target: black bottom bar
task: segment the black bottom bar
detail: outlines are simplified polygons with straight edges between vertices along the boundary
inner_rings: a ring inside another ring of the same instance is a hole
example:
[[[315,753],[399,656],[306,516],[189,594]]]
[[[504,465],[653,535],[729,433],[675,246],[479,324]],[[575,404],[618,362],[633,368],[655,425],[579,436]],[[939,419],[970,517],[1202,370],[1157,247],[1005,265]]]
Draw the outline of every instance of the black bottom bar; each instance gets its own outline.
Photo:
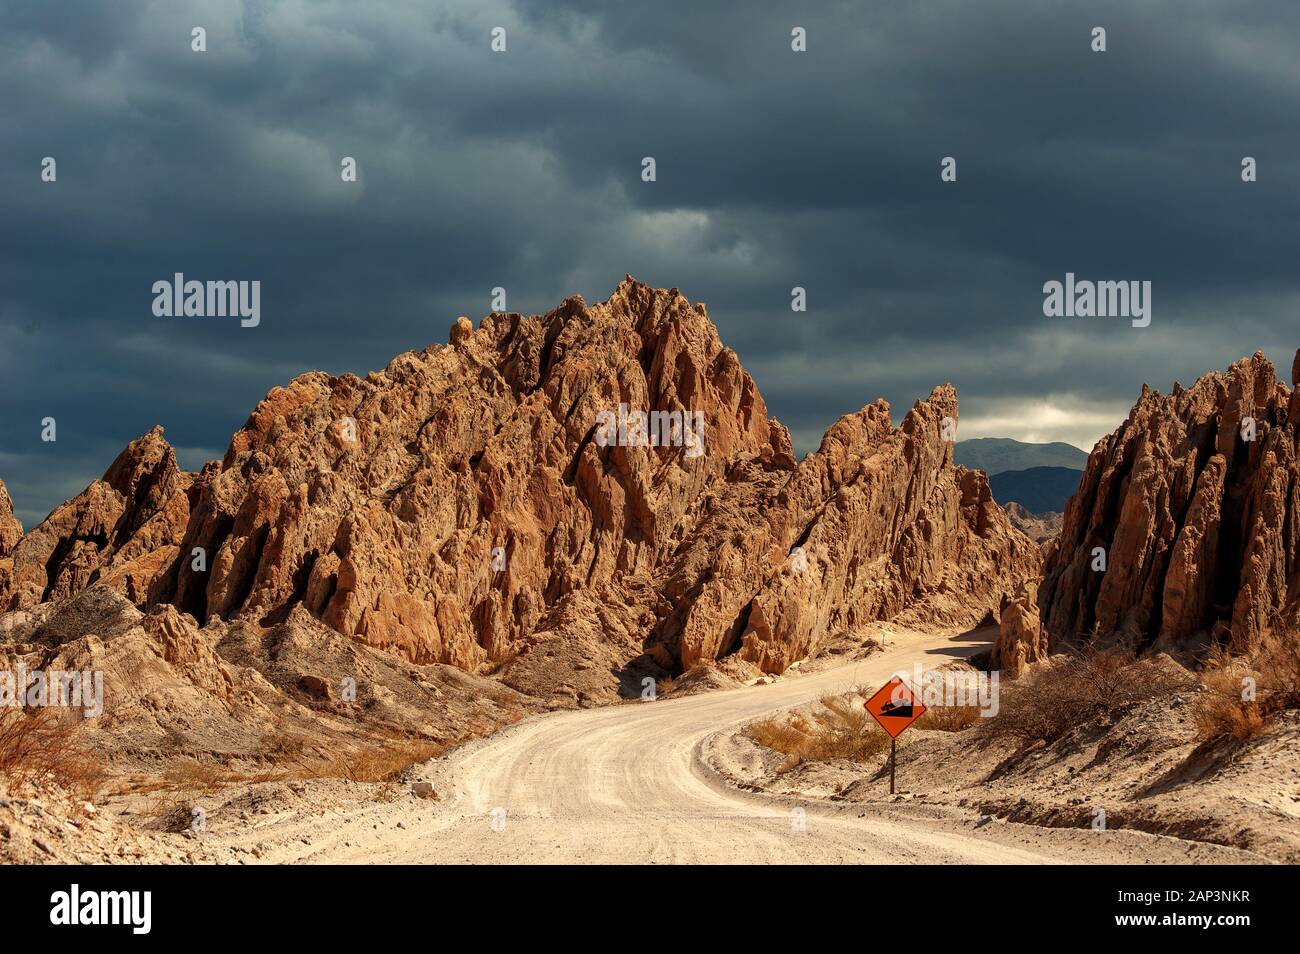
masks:
[[[495,943],[514,937],[535,941],[563,922],[562,936],[574,937],[584,926],[638,928],[662,939],[660,931],[686,925],[722,937],[747,931],[733,906],[706,900],[724,876],[727,897],[743,909],[749,896],[761,912],[761,898],[777,896],[808,939],[864,929],[863,915],[879,911],[878,930],[893,926],[909,937],[988,929],[999,923],[1023,937],[1080,939],[1096,936],[1182,939],[1193,932],[1228,944],[1260,928],[1276,933],[1290,923],[1294,872],[1286,867],[932,867],[903,864],[886,868],[879,866],[765,870],[756,866],[709,871],[622,868],[614,878],[607,871],[569,868],[558,879],[530,869],[374,867],[365,870],[309,867],[36,868],[0,870],[0,918],[10,945],[34,935],[112,938],[117,943],[253,941],[258,945],[311,941],[404,942],[435,931],[445,939],[480,932]],[[116,897],[125,925],[52,925],[61,893],[70,900],[73,883],[84,906],[88,893],[149,891],[149,932],[138,935],[130,922],[131,909]]]

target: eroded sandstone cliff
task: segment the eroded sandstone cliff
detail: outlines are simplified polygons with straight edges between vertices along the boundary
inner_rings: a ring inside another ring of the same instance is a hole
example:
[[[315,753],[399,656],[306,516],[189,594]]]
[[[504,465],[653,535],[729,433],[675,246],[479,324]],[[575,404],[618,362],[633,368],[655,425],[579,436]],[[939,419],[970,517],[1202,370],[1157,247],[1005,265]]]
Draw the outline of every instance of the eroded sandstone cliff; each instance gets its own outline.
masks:
[[[1197,652],[1213,640],[1239,651],[1249,648],[1271,627],[1296,623],[1296,599],[1300,592],[1300,464],[1296,461],[1300,395],[1278,380],[1271,364],[1259,353],[1165,396],[1145,387],[1125,423],[1093,449],[1077,494],[1068,502],[1061,534],[1047,561],[1039,599],[1043,621],[1055,641],[1077,641],[1094,635],[1123,638],[1141,647]],[[1292,371],[1293,386],[1300,369],[1300,353]]]
[[[3,482],[0,480],[0,613],[7,608],[4,598],[5,591],[12,576],[13,564],[12,554],[23,535],[23,529],[13,512],[12,501]]]
[[[162,427],[158,427],[128,445],[100,479],[62,506],[11,546],[8,566],[0,565],[0,611],[30,608],[44,602],[64,599],[97,582],[106,582],[136,602],[143,602],[150,581],[171,559],[189,518],[189,493],[194,478],[177,467],[174,451],[163,437]],[[5,553],[3,538],[13,535],[0,528],[0,559]],[[8,511],[8,498],[5,494],[3,510]]]
[[[781,671],[833,633],[909,612],[918,621],[973,622],[1039,569],[1038,552],[991,499],[983,473],[954,466],[942,423],[959,412],[952,387],[938,387],[894,428],[884,401],[844,417],[828,431],[818,451],[796,464],[786,428],[770,417],[754,382],[720,340],[703,306],[627,278],[607,301],[590,306],[575,296],[547,315],[491,314],[476,329],[462,317],[451,328],[450,344],[404,354],[364,378],[313,372],[269,393],[233,438],[224,460],[196,476],[181,472],[159,429],[131,444],[105,476],[16,543],[9,577],[0,576],[0,600],[11,609],[67,597],[96,581],[153,611],[166,604],[203,622],[215,617],[273,627],[302,612],[340,633],[418,664],[446,663],[465,670],[499,672],[504,681],[530,692],[563,676],[574,695],[609,683],[637,656],[672,671],[735,653],[768,671]],[[702,415],[702,447],[665,428],[658,446],[632,446],[599,433],[598,420],[620,408]]]
[[[807,456],[790,476],[755,505],[740,507],[741,519],[702,520],[691,543],[713,555],[708,562],[687,551],[677,570],[696,582],[685,592],[699,595],[675,601],[675,613],[660,630],[683,666],[724,655],[739,643],[738,653],[767,671],[779,672],[833,634],[907,612],[915,623],[971,623],[999,603],[1000,597],[1039,572],[1038,549],[1012,526],[991,497],[984,474],[952,464],[952,442],[943,439],[943,419],[957,420],[956,391],[946,384],[915,405],[897,429],[891,425],[888,405],[881,400],[841,419],[827,432],[818,451]],[[685,589],[674,579],[669,594]]]
[[[3,482],[0,480],[0,560],[9,557],[23,535],[23,530],[21,524],[16,518],[13,512],[12,501]]]

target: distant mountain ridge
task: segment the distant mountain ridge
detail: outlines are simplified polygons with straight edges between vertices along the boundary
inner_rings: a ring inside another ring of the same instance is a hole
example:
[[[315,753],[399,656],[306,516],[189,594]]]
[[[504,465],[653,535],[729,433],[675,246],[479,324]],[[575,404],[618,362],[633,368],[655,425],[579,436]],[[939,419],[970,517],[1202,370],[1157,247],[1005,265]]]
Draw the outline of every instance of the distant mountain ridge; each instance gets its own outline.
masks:
[[[977,438],[956,442],[954,449],[954,462],[967,468],[984,470],[990,477],[1006,471],[1022,471],[1034,468],[1067,468],[1081,472],[1087,464],[1088,454],[1079,448],[1065,442],[1037,443],[1023,442],[1008,438]]]
[[[1083,471],[1078,469],[1062,467],[1034,467],[1021,470],[1004,471],[989,478],[990,488],[995,500],[1004,506],[1013,501],[1034,514],[1063,513],[1066,501],[1078,488]]]

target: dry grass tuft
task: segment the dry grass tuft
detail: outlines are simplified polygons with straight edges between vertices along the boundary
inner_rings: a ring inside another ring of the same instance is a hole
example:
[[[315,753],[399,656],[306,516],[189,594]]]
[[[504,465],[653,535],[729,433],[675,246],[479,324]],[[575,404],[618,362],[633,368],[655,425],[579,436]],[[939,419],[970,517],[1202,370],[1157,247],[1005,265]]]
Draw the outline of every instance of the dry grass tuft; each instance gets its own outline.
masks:
[[[1198,699],[1195,715],[1198,737],[1203,742],[1227,739],[1241,743],[1261,735],[1278,714],[1300,708],[1300,641],[1271,634],[1264,638],[1258,648],[1243,656],[1232,656],[1222,650],[1213,651],[1201,676],[1203,692]]]
[[[341,778],[359,782],[388,782],[411,766],[441,756],[450,746],[423,739],[395,736],[380,737],[354,750],[327,750],[306,737],[289,733],[269,733],[260,740],[259,756],[276,764],[276,770],[254,780],[304,780],[320,778]],[[472,737],[483,732],[484,727],[471,722],[464,736]]]
[[[1040,668],[1004,692],[999,714],[994,718],[982,720],[981,731],[990,739],[1008,738],[1024,743],[1041,740],[1050,744],[1078,727],[1128,712],[1136,706],[1152,702],[1160,704],[1174,693],[1192,688],[1195,684],[1194,676],[1175,664],[1149,659],[1137,659],[1132,652],[1121,649],[1094,649],[1088,648],[1066,659]]]
[[[233,785],[335,778],[366,783],[391,783],[412,765],[426,762],[445,753],[450,745],[427,740],[402,737],[383,737],[351,751],[329,750],[300,736],[269,733],[261,739],[259,757],[277,764],[259,772],[238,771],[220,764],[209,764],[190,757],[179,758],[168,765],[160,777],[134,775],[116,790],[115,794],[158,794],[164,796],[157,814],[171,813],[180,794],[209,793]]]
[[[981,719],[981,710],[979,706],[971,705],[929,706],[926,711],[914,724],[914,728],[932,731],[959,732],[979,723]]]
[[[163,773],[162,780],[168,786],[175,789],[202,791],[211,791],[219,787],[228,780],[229,774],[217,766],[207,764],[190,757],[178,759],[167,766]]]
[[[258,740],[258,758],[274,761],[281,760],[295,760],[303,758],[312,741],[306,736],[278,730],[266,733]]]
[[[40,709],[30,712],[19,709],[0,710],[0,780],[12,788],[27,784],[40,785],[48,783],[59,785],[73,795],[86,799],[93,798],[103,786],[106,776],[103,766],[94,755],[82,748],[76,740],[77,722],[60,720],[58,712],[51,709]]]
[[[385,744],[370,747],[352,754],[330,756],[320,760],[301,763],[302,772],[296,778],[342,778],[357,782],[387,782],[394,779],[411,766],[429,761],[446,751],[446,745],[420,740],[394,740]]]
[[[745,728],[745,734],[754,741],[776,752],[787,755],[795,755],[805,743],[808,733],[808,726],[806,721],[800,718],[771,718],[752,723]]]
[[[811,713],[796,713],[752,723],[744,729],[747,736],[762,745],[789,757],[779,771],[786,771],[805,761],[828,761],[842,759],[866,763],[889,748],[889,738],[865,710],[855,695],[825,696]]]

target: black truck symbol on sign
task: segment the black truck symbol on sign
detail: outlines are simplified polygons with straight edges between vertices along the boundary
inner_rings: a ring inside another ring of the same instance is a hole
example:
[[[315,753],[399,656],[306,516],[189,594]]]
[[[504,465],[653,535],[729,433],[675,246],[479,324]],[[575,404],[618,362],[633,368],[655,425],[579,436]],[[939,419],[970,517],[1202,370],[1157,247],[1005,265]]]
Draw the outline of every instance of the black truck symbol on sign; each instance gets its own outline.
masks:
[[[901,678],[895,677],[885,684],[865,703],[864,707],[891,738],[895,738],[926,711],[926,707],[916,700],[910,688]]]

